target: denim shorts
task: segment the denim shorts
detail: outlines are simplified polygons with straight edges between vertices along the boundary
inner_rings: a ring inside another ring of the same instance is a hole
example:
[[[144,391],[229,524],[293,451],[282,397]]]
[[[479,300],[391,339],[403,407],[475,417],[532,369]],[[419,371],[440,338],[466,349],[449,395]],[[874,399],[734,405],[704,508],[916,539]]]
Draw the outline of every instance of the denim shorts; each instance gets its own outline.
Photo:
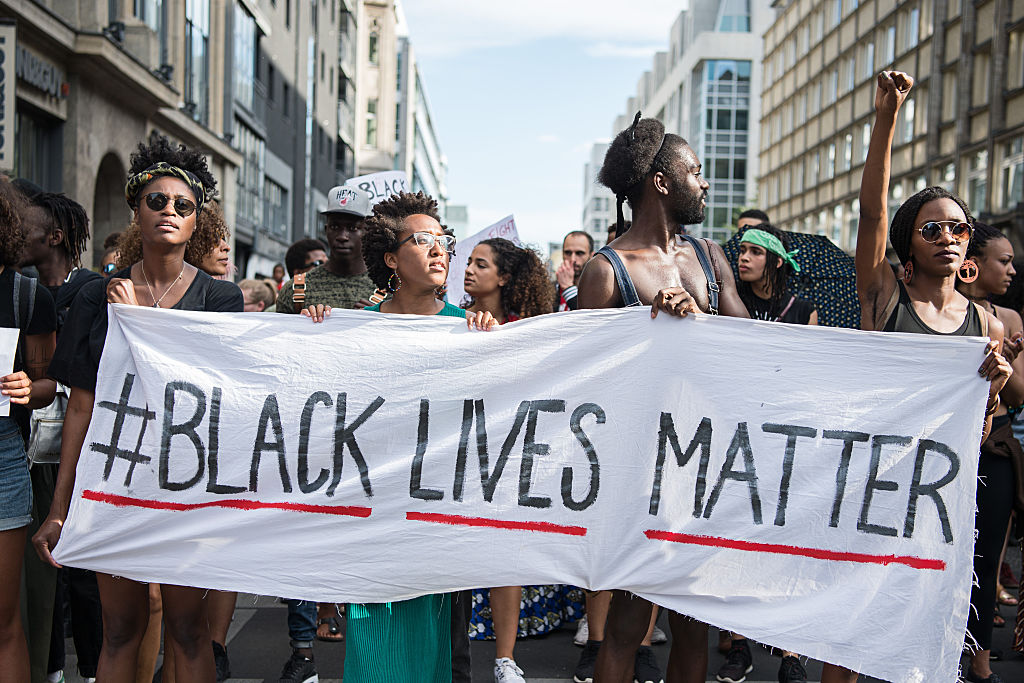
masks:
[[[0,532],[25,527],[31,522],[32,492],[28,461],[21,432],[12,417],[0,417]]]

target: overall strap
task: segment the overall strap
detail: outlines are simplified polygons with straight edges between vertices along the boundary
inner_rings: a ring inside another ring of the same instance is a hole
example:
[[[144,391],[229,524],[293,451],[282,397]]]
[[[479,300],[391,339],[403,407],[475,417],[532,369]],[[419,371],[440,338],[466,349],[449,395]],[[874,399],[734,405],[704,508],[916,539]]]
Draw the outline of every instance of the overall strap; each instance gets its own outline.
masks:
[[[306,273],[300,273],[293,276],[293,305],[295,313],[300,313],[305,306],[306,290]]]
[[[622,298],[624,307],[631,307],[640,305],[641,303],[631,279],[619,255],[612,249],[607,246],[603,246],[597,253],[603,255],[609,262],[613,269],[620,294]]]
[[[690,243],[695,252],[708,283],[709,308],[712,315],[718,315],[719,311],[719,297],[720,287],[712,264],[708,255],[700,245],[699,241],[692,236],[687,234],[682,236],[686,241]]]

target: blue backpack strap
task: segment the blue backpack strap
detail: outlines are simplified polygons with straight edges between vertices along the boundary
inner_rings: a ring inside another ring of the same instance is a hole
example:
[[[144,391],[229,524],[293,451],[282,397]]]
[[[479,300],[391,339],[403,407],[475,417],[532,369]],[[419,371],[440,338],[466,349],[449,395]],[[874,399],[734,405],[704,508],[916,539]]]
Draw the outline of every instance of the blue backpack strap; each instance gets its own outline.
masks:
[[[609,262],[613,269],[620,294],[622,298],[624,307],[630,307],[642,305],[631,279],[619,255],[612,249],[607,246],[603,246],[597,253],[603,255]]]
[[[708,289],[710,313],[717,316],[719,312],[719,296],[720,288],[715,271],[709,256],[696,238],[688,234],[682,236],[693,248],[701,266],[708,283]]]

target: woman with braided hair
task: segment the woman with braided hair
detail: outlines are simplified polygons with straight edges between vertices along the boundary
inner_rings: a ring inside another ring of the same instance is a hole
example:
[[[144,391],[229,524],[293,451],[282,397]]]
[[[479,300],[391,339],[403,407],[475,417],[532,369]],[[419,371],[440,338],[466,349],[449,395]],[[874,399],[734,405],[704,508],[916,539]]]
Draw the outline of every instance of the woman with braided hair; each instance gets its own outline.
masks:
[[[235,284],[215,279],[186,262],[184,256],[199,213],[216,192],[216,183],[201,152],[172,146],[164,137],[155,134],[132,155],[125,195],[141,234],[141,260],[115,273],[110,280],[96,280],[84,286],[72,305],[49,370],[50,375],[71,389],[64,425],[59,472],[50,513],[32,540],[41,558],[57,567],[50,551],[56,545],[71,502],[76,469],[92,414],[98,369],[107,331],[107,302],[198,311],[242,311],[243,295]],[[151,613],[147,585],[130,580],[97,573],[105,629],[96,678],[110,683],[134,683],[140,646]],[[167,634],[174,641],[175,668],[179,679],[207,683],[215,680],[214,658],[204,599],[205,589],[165,585],[161,587]]]
[[[1005,329],[1001,320],[957,291],[957,279],[972,283],[978,276],[978,265],[966,257],[974,228],[967,204],[941,187],[929,187],[915,194],[898,208],[887,235],[907,274],[898,282],[885,257],[891,150],[898,112],[915,81],[905,73],[893,71],[879,73],[875,97],[876,118],[872,133],[860,191],[860,215],[855,259],[858,291],[862,313],[862,329],[960,336],[986,336],[991,339],[978,373],[990,382],[983,437],[987,439],[994,416],[1000,408],[1000,395],[1012,372],[1009,360],[1001,354]],[[979,586],[972,592],[972,607],[967,626],[977,645],[965,674],[966,680],[977,683],[1002,683],[989,666],[997,562],[1009,515],[1009,506],[988,506],[986,486],[978,486],[977,548],[988,546],[987,535],[997,536],[994,566],[990,576],[976,566]],[[979,460],[979,470],[984,474],[985,458]],[[845,679],[822,677],[826,683]]]

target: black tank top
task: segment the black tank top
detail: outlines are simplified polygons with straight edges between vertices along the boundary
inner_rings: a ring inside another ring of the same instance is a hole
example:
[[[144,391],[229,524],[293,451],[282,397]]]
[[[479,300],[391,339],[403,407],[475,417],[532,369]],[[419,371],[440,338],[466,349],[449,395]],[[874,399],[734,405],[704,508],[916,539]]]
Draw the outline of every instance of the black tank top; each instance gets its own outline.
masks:
[[[922,321],[914,309],[909,296],[903,283],[897,280],[899,299],[881,331],[956,336],[970,336],[979,337],[984,336],[982,329],[982,323],[977,306],[970,302],[964,321],[958,329],[952,332],[946,333],[937,332]]]

